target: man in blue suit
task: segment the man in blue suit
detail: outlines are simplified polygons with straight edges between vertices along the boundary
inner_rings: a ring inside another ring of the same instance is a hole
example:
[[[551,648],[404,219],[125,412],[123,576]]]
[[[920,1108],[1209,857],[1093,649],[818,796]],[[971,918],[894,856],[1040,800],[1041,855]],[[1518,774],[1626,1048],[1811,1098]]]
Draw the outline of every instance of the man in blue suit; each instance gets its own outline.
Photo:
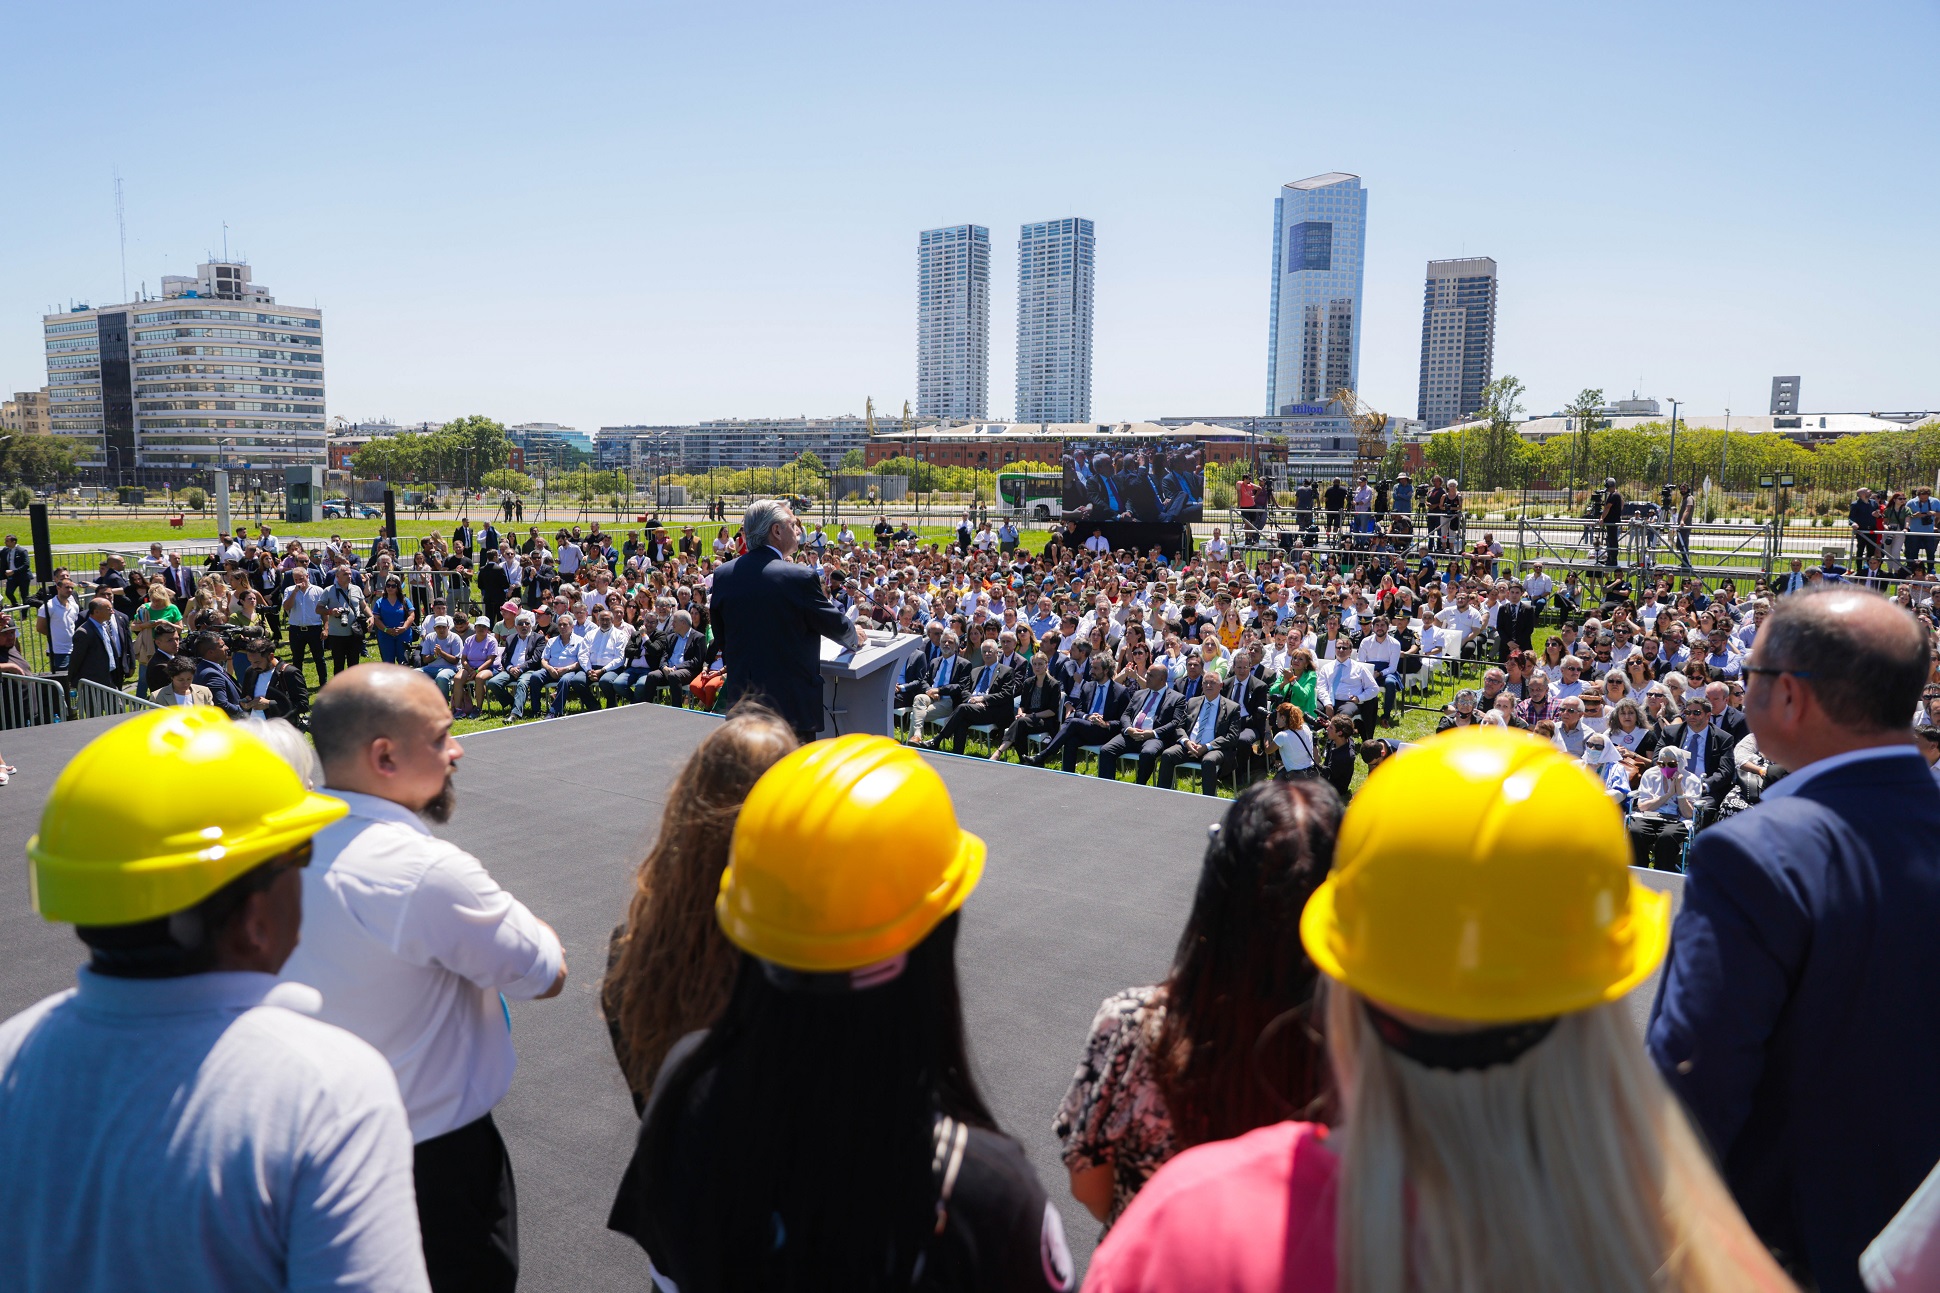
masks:
[[[1063,771],[1074,772],[1084,745],[1105,745],[1122,730],[1122,717],[1130,696],[1129,690],[1112,679],[1111,660],[1102,653],[1090,658],[1090,678],[1082,682],[1066,696],[1064,722],[1050,742],[1037,754],[1024,756],[1022,762],[1042,768],[1055,756],[1060,757]]]
[[[1684,898],[1648,1032],[1650,1053],[1708,1141],[1748,1221],[1782,1260],[1826,1293],[1860,1293],[1858,1256],[1940,1159],[1940,1125],[1933,1099],[1940,1049],[1940,794],[1909,730],[1929,664],[1927,633],[1918,621],[1876,593],[1835,584],[1785,596],[1766,619],[1747,662],[1747,716],[1764,758],[1792,772],[1765,790],[1760,805],[1700,834],[1692,847]]]
[[[750,505],[743,519],[748,551],[720,567],[713,578],[711,600],[713,630],[724,659],[723,709],[744,695],[758,696],[775,709],[803,742],[814,740],[822,724],[823,683],[819,667],[819,637],[827,637],[851,649],[859,645],[854,625],[828,601],[818,576],[808,567],[789,560],[801,541],[800,525],[787,504],[765,498]]]

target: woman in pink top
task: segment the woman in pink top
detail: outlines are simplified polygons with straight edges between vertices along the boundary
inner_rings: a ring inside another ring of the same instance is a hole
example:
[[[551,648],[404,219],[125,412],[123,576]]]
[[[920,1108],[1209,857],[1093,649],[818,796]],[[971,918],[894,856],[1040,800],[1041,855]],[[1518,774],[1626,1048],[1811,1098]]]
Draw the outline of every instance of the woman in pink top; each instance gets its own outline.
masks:
[[[1291,1121],[1185,1151],[1160,1170],[1135,1197],[1096,1253],[1084,1289],[1376,1293],[1496,1291],[1779,1290],[1794,1287],[1749,1229],[1643,1049],[1622,998],[1650,977],[1667,949],[1670,901],[1631,877],[1622,820],[1595,780],[1555,747],[1518,732],[1479,726],[1444,733],[1387,759],[1354,798],[1341,824],[1333,873],[1308,902],[1301,923],[1303,945],[1327,978],[1326,1032],[1343,1118],[1337,1130]]]

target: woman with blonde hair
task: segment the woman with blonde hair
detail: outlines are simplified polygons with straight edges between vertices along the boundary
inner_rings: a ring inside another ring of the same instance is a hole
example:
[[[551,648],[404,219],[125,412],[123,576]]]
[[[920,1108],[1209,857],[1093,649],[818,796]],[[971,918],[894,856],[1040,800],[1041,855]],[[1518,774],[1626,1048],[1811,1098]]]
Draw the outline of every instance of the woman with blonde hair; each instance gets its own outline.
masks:
[[[1334,1293],[1511,1290],[1605,1293],[1792,1289],[1737,1209],[1675,1099],[1645,1055],[1624,998],[1653,974],[1668,948],[1670,900],[1630,877],[1628,844],[1617,808],[1575,760],[1530,736],[1483,727],[1444,734],[1386,759],[1343,816],[1332,873],[1305,905],[1301,943],[1326,978],[1326,1037],[1342,1119],[1335,1129],[1293,1120],[1181,1153],[1146,1183],[1097,1252],[1084,1287],[1099,1293],[1186,1288]]]
[[[643,1108],[666,1052],[685,1034],[709,1026],[729,1001],[740,957],[721,932],[714,909],[735,823],[748,791],[768,768],[798,745],[791,729],[772,711],[751,703],[738,705],[700,744],[669,786],[657,838],[638,869],[626,922],[614,931],[600,999],[617,1057],[638,1113]]]

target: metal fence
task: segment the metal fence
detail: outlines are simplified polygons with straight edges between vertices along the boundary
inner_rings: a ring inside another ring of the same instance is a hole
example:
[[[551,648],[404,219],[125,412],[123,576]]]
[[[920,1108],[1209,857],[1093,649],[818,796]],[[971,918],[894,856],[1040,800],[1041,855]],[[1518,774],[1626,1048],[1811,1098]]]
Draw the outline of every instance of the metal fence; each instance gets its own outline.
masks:
[[[72,696],[72,717],[76,720],[115,716],[161,708],[162,706],[134,695],[84,679]]]
[[[67,689],[56,679],[0,673],[0,729],[8,730],[61,722],[67,719]]]

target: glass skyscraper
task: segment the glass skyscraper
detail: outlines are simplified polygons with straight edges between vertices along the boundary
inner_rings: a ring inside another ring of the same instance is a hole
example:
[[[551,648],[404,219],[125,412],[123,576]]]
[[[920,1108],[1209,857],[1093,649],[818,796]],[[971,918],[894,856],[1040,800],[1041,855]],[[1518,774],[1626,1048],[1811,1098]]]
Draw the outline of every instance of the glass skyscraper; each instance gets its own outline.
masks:
[[[1278,416],[1313,410],[1298,407],[1324,405],[1340,388],[1358,389],[1358,354],[1361,325],[1367,195],[1356,175],[1327,173],[1284,185],[1276,199],[1266,413]]]
[[[919,236],[918,414],[978,420],[987,416],[988,382],[989,229],[974,224],[922,231]]]
[[[1094,251],[1093,222],[1087,219],[1071,218],[1022,225],[1019,246],[1016,396],[1014,419],[1019,422],[1057,423],[1088,422],[1091,418],[1091,381]]]

